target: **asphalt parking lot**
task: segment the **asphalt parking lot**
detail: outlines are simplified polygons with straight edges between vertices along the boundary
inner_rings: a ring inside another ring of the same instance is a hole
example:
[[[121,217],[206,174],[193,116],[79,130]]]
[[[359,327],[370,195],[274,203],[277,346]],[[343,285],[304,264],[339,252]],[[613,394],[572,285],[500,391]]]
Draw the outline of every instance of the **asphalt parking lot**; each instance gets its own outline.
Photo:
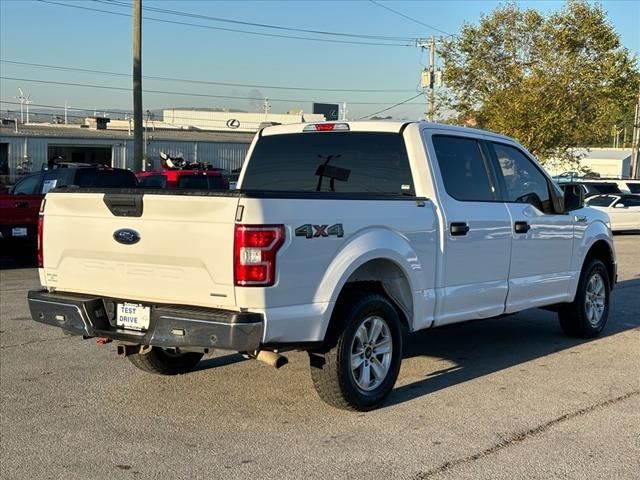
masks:
[[[369,413],[349,413],[329,408],[317,398],[309,377],[306,353],[289,354],[290,364],[279,370],[233,355],[215,356],[202,362],[199,371],[178,377],[158,377],[143,373],[116,356],[114,343],[101,346],[29,320],[25,291],[39,285],[36,268],[17,268],[5,260],[0,271],[0,365],[1,477],[6,479],[181,478],[349,478],[432,479],[594,478],[637,479],[640,468],[640,235],[616,235],[620,282],[613,293],[612,310],[604,335],[593,341],[579,341],[563,337],[554,314],[537,309],[507,318],[463,324],[411,335],[397,386],[384,407]]]

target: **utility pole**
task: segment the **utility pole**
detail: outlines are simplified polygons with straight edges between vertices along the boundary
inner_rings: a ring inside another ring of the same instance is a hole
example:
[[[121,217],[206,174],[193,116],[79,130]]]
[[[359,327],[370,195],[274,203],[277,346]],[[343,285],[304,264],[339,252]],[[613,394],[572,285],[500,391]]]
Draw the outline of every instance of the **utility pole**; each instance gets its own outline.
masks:
[[[429,45],[429,61],[430,83],[429,87],[428,108],[428,119],[431,123],[434,121],[435,103],[434,82],[435,78],[435,37],[431,35]]]
[[[640,177],[640,130],[640,92],[639,90],[638,98],[635,109],[635,113],[632,143],[631,170],[631,179],[639,179]]]
[[[134,171],[138,172],[143,171],[144,162],[143,155],[143,122],[142,99],[141,43],[142,23],[142,0],[133,0],[133,92],[134,136]]]
[[[345,102],[343,102],[342,107],[342,121],[346,121],[347,119],[347,103]]]
[[[427,42],[418,40],[417,46],[423,49],[428,48],[429,52],[429,62],[428,67],[423,69],[421,77],[421,87],[427,92],[428,104],[428,109],[426,113],[428,121],[433,122],[435,115],[435,87],[441,85],[441,71],[436,68],[436,44],[437,40],[435,36],[431,36]]]

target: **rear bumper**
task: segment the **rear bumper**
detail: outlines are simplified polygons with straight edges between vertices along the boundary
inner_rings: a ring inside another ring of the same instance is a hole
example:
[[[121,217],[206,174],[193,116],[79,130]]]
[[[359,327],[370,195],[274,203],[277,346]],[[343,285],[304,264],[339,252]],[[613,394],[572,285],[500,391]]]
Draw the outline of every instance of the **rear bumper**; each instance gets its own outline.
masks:
[[[140,332],[115,327],[114,302],[121,302],[125,300],[106,299],[97,296],[60,292],[51,293],[44,290],[31,290],[28,294],[28,302],[31,315],[35,321],[63,329],[74,334],[90,337],[102,337],[124,342],[170,348],[207,348],[240,351],[252,351],[259,348],[264,328],[264,320],[262,314],[182,306],[178,305],[150,305],[151,313],[149,330]]]

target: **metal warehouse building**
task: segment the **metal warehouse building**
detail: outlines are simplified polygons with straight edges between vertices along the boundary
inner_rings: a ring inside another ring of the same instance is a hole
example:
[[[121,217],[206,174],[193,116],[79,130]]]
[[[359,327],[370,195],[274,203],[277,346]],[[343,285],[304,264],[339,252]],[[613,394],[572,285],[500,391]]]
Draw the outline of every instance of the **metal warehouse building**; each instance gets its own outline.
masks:
[[[5,183],[13,183],[18,176],[42,169],[52,157],[62,156],[65,161],[87,163],[99,163],[118,168],[133,168],[133,135],[126,131],[104,129],[100,130],[82,127],[78,125],[58,126],[45,124],[41,125],[3,125],[0,129],[0,175]],[[213,166],[231,170],[241,167],[254,134],[238,132],[216,132],[149,129],[145,134],[145,152],[150,162],[157,166],[161,151],[173,156],[181,156],[189,161],[209,162]]]

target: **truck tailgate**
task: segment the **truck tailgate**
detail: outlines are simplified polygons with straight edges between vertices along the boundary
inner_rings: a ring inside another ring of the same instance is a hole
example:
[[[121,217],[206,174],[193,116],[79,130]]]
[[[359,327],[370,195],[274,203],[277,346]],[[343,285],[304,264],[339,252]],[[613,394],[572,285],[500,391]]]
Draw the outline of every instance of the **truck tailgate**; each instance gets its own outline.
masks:
[[[41,280],[48,287],[61,291],[88,293],[109,297],[147,302],[170,303],[210,307],[235,308],[233,278],[233,258],[234,222],[238,198],[231,196],[164,195],[146,193],[137,197],[143,203],[141,216],[118,216],[107,206],[105,193],[54,193],[47,195],[44,222],[44,268],[41,272]],[[114,233],[122,229],[132,230],[139,238],[137,242],[129,244],[118,242]]]

